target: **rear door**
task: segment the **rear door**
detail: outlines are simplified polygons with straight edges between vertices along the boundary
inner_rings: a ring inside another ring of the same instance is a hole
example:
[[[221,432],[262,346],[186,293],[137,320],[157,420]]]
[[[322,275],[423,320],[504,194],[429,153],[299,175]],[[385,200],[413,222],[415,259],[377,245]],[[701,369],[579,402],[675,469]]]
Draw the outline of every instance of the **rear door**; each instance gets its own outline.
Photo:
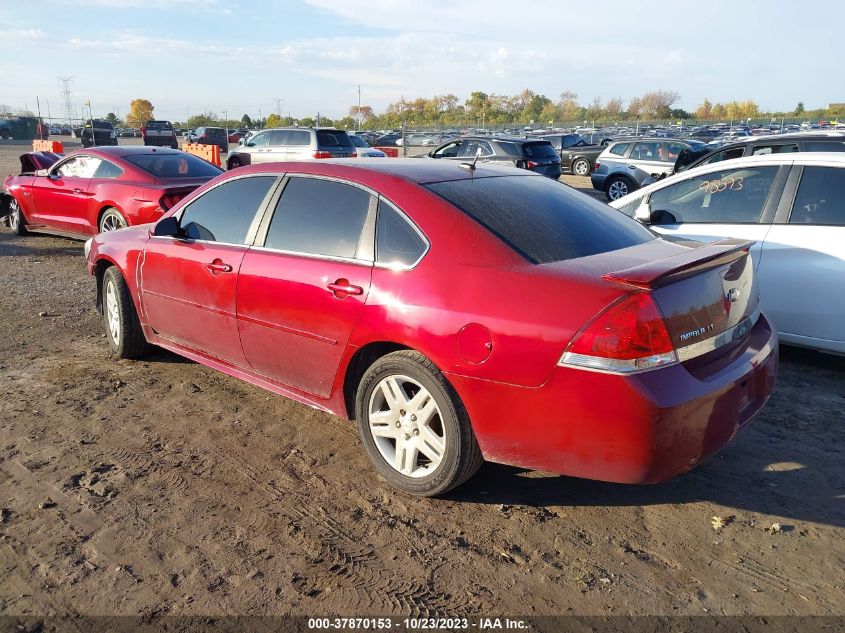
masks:
[[[370,289],[374,252],[373,238],[376,198],[368,191],[348,183],[314,177],[294,176],[287,180],[275,209],[263,221],[254,247],[244,257],[238,281],[238,328],[246,359],[255,371],[271,379],[302,391],[322,397],[328,396],[351,331],[360,315]]]
[[[760,265],[762,245],[769,231],[785,180],[788,168],[775,165],[749,166],[710,171],[672,184],[650,193],[647,202],[651,216],[651,228],[659,234],[709,242],[728,237],[756,240],[751,252],[756,267]]]
[[[180,222],[185,234],[183,238],[153,236],[147,241],[140,271],[141,307],[146,321],[161,338],[209,357],[239,366],[247,366],[238,336],[236,317],[236,291],[238,270],[257,229],[257,214],[262,208],[278,181],[277,176],[255,175],[227,180],[197,197],[180,212]]]
[[[286,139],[285,160],[306,160],[313,159],[316,148],[312,144],[312,135],[310,130],[289,130]]]
[[[764,305],[777,328],[788,342],[811,343],[845,353],[845,222],[845,167],[817,165],[794,166],[790,179],[799,182],[793,199],[787,186],[784,204],[763,245],[763,257],[758,273]]]
[[[101,158],[88,155],[75,155],[58,163],[51,168],[47,177],[39,177],[34,180],[32,192],[37,211],[36,222],[50,228],[77,233],[87,233],[88,216],[90,196],[89,187],[91,180],[101,163]]]
[[[673,167],[673,161],[669,161],[664,142],[657,140],[650,141],[639,141],[634,144],[626,163],[626,173],[639,184],[643,183],[650,175],[667,173]]]

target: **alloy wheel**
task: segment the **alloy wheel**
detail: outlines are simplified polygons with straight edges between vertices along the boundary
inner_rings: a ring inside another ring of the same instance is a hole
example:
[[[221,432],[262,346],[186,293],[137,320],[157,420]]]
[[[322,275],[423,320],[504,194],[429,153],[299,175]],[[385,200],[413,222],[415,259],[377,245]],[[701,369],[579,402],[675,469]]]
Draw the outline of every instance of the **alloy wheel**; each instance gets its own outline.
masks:
[[[101,225],[101,233],[117,230],[127,226],[125,222],[115,213],[107,213],[103,219]]]
[[[441,463],[446,449],[446,440],[440,410],[431,393],[417,381],[405,375],[390,375],[381,380],[372,392],[368,410],[369,429],[380,455],[395,470],[406,477],[417,478],[431,475]]]
[[[608,191],[608,195],[611,200],[616,200],[628,194],[629,188],[627,184],[622,180],[617,180],[610,184]]]
[[[118,343],[120,331],[120,316],[117,292],[113,282],[108,280],[106,286],[106,302],[105,307],[109,334],[113,342]]]
[[[574,165],[574,174],[581,176],[586,176],[589,171],[589,165],[586,161],[582,160],[577,160]]]
[[[13,232],[17,232],[19,229],[21,221],[20,210],[16,202],[12,200],[11,205],[11,211],[9,215],[9,225]]]

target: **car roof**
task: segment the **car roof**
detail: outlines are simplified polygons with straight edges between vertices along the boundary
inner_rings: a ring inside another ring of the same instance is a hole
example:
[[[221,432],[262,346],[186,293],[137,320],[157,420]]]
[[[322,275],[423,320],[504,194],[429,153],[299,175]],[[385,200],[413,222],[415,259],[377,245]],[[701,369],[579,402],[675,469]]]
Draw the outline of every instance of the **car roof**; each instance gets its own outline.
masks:
[[[267,163],[241,167],[234,173],[243,174],[254,172],[262,173],[273,172],[284,173],[299,166],[301,173],[319,174],[319,167],[324,165],[343,169],[331,169],[331,175],[343,176],[343,172],[350,176],[356,172],[377,173],[396,177],[418,184],[426,184],[438,182],[505,176],[524,177],[545,177],[528,170],[517,169],[513,167],[478,163],[474,171],[463,169],[460,161],[444,160],[434,160],[421,158],[377,158],[355,161],[348,159],[324,159],[319,161]]]
[[[732,159],[704,165],[687,170],[641,188],[611,203],[614,208],[618,208],[637,198],[644,196],[651,192],[704,173],[739,167],[764,166],[770,165],[776,166],[792,164],[841,167],[845,169],[845,153],[839,152],[789,152],[785,153],[763,154]]]
[[[155,154],[184,154],[184,152],[166,147],[138,146],[131,146],[125,145],[123,146],[96,146],[85,149],[81,148],[72,152],[75,153],[95,152],[113,156],[120,158],[126,156],[132,155]]]

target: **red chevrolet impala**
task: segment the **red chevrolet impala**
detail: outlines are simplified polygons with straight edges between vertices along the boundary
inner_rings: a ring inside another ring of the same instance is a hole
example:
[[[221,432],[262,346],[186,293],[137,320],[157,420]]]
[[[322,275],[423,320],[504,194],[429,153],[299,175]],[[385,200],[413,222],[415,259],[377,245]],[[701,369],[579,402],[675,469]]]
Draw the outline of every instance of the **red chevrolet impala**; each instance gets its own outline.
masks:
[[[0,216],[8,215],[10,228],[20,236],[29,231],[47,232],[79,238],[86,238],[97,233],[154,221],[189,192],[220,174],[222,170],[192,155],[165,148],[113,146],[82,149],[64,156],[48,153],[31,153],[21,156],[22,174],[6,178],[0,198]]]
[[[216,178],[182,200],[157,223],[99,235],[86,244],[88,270],[95,278],[110,349],[120,358],[136,357],[153,344],[314,407],[357,422],[366,451],[379,473],[394,486],[416,495],[437,495],[469,479],[484,460],[615,482],[660,482],[689,469],[725,445],[769,399],[777,370],[777,338],[760,308],[748,242],[673,243],[656,237],[636,222],[566,186],[530,172],[490,166],[394,159],[356,164],[328,161],[255,165]]]

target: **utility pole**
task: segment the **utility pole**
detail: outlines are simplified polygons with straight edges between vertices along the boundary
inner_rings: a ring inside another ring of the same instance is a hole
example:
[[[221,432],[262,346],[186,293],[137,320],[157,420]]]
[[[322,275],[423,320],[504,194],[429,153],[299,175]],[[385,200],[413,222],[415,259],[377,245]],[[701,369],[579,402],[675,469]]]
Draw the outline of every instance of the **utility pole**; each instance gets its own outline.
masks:
[[[357,125],[356,129],[360,130],[360,125],[362,120],[361,105],[361,87],[359,83],[357,92],[358,94],[358,110],[356,120]]]

